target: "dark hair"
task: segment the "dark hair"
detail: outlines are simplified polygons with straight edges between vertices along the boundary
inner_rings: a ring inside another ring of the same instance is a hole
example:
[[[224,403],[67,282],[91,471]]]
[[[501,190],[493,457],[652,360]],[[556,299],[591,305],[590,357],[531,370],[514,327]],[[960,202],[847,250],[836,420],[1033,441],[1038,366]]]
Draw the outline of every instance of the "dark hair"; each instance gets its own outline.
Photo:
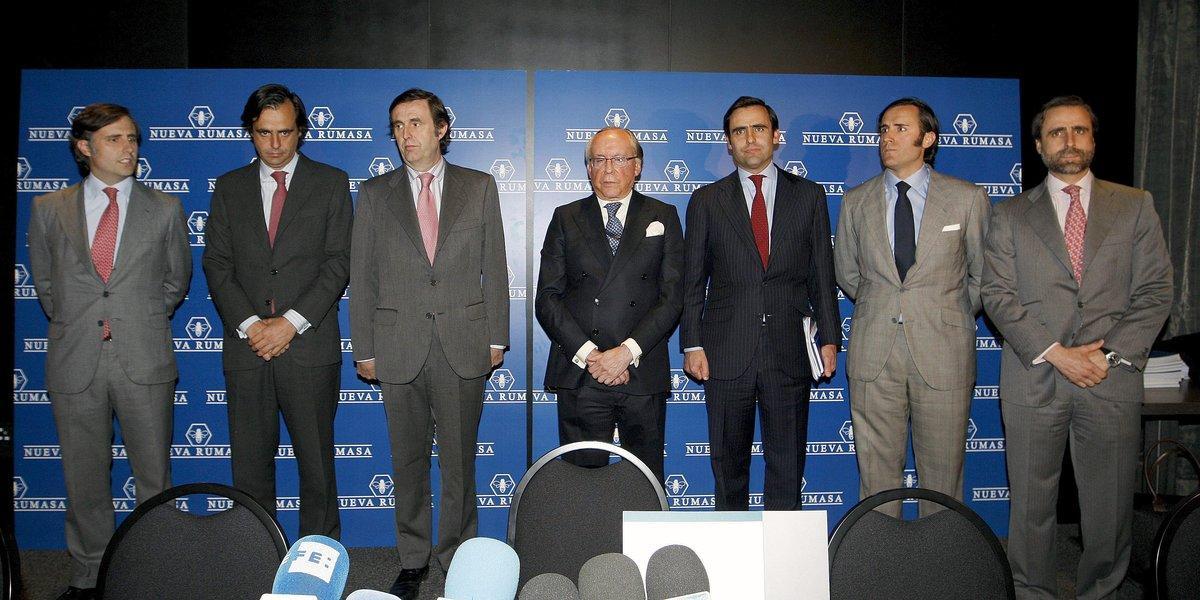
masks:
[[[772,131],[778,130],[778,117],[774,110],[762,100],[755,97],[745,96],[741,96],[731,105],[724,115],[723,124],[723,129],[728,139],[730,133],[729,124],[732,113],[738,109],[753,106],[761,106],[765,108],[768,114],[771,123]]]
[[[1079,106],[1084,108],[1088,112],[1092,125],[1092,132],[1094,136],[1098,131],[1098,120],[1096,115],[1092,108],[1079,96],[1074,95],[1066,95],[1052,98],[1043,105],[1039,111],[1033,118],[1031,126],[1031,131],[1034,139],[1040,139],[1041,135],[1041,130],[1044,120],[1045,115],[1050,109],[1067,106]]]
[[[243,129],[252,133],[253,124],[259,117],[264,109],[277,109],[286,102],[291,104],[295,112],[298,141],[297,147],[303,144],[309,128],[304,103],[298,95],[282,84],[269,83],[262,86],[252,92],[247,100],[241,115],[241,122]]]
[[[920,132],[923,135],[932,132],[935,136],[933,144],[929,147],[924,149],[923,161],[933,167],[938,149],[940,130],[938,118],[931,107],[921,99],[914,97],[905,97],[893,101],[881,111],[877,120],[877,131],[882,122],[883,116],[888,110],[898,106],[911,106],[916,108],[918,112]]]
[[[622,131],[626,133],[634,149],[637,160],[643,160],[644,154],[642,146],[634,133],[624,128],[612,126],[607,126],[597,131],[588,141],[585,145],[585,163],[590,160],[591,156],[592,143],[596,136],[608,131]]]
[[[77,141],[90,141],[93,133],[127,116],[133,122],[139,146],[141,142],[140,128],[127,107],[110,103],[94,103],[85,107],[72,121],[69,136],[70,148],[81,175],[86,177],[90,172],[90,158],[79,151],[77,147]]]
[[[417,88],[410,88],[399,95],[392,101],[388,108],[389,122],[389,131],[391,131],[390,114],[400,104],[421,100],[427,101],[434,123],[435,128],[445,125],[446,131],[440,140],[440,151],[442,155],[448,154],[448,147],[451,141],[451,126],[449,112],[440,98],[431,92]]]

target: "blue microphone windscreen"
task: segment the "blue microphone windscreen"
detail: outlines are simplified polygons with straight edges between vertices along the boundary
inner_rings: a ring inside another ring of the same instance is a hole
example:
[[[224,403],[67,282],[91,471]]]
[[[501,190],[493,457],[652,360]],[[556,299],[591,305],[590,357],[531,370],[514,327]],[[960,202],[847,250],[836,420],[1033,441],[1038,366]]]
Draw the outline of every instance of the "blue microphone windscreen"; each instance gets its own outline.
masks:
[[[344,589],[348,573],[349,559],[345,547],[335,540],[324,536],[313,535],[301,538],[290,548],[286,557],[278,568],[272,589],[272,593],[316,596],[320,600],[340,600]]]
[[[511,600],[516,596],[519,573],[519,560],[514,550],[503,542],[491,538],[477,537],[465,541],[457,549],[447,573],[444,597],[450,600]]]

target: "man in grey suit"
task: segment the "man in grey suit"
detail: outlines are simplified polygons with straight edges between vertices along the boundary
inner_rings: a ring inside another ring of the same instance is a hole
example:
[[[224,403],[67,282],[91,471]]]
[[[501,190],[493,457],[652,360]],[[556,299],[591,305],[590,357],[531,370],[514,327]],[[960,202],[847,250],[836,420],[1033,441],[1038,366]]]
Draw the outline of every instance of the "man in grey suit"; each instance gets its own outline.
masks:
[[[1032,135],[1049,174],[1043,183],[995,206],[986,243],[982,291],[984,306],[1003,336],[1000,389],[1002,416],[1005,427],[1011,510],[1008,547],[1018,598],[1053,598],[1057,596],[1055,557],[1056,502],[1064,450],[1069,440],[1078,488],[1083,549],[1075,582],[1078,599],[1109,598],[1122,582],[1130,559],[1132,511],[1143,395],[1142,372],[1152,344],[1168,314],[1172,293],[1171,265],[1150,193],[1097,179],[1089,169],[1095,147],[1096,118],[1091,108],[1076,95],[1050,99],[1032,121]]]
[[[28,235],[32,273],[40,302],[49,320],[46,383],[59,436],[67,495],[66,542],[73,564],[70,586],[59,598],[65,600],[95,598],[94,587],[103,553],[115,527],[110,478],[113,413],[118,416],[140,503],[169,487],[174,383],[178,379],[169,319],[189,287],[192,266],[181,202],[175,197],[147,188],[135,180],[141,131],[125,107],[111,104],[91,104],[72,123],[69,144],[85,180],[66,189],[34,199]]]
[[[475,450],[486,375],[502,361],[509,335],[507,273],[504,239],[496,182],[490,175],[447,163],[443,158],[450,141],[449,113],[440,99],[429,91],[409,89],[395,98],[389,108],[391,129],[405,167],[367,180],[360,189],[351,252],[351,331],[358,372],[365,380],[380,380],[388,423],[396,485],[395,513],[401,570],[390,592],[404,599],[416,597],[432,553],[445,570],[461,542],[476,535]],[[438,543],[432,544],[430,493],[430,454],[434,424],[437,432],[441,486]]]
[[[233,484],[251,495],[273,515],[276,509],[275,459],[279,441],[279,414],[283,415],[297,461],[300,488],[299,535],[340,536],[340,524],[334,467],[334,419],[337,405],[341,361],[338,303],[348,280],[352,207],[346,172],[309,159],[298,152],[308,127],[301,97],[282,85],[268,83],[251,93],[242,112],[242,125],[251,136],[258,160],[218,177],[212,197],[203,263],[213,300],[224,325],[223,364],[226,381]]]
[[[962,500],[965,443],[975,375],[975,316],[980,308],[979,286],[983,267],[982,252],[990,204],[982,188],[932,170],[938,147],[939,124],[933,109],[917,98],[901,98],[888,105],[878,117],[879,153],[884,172],[845,193],[838,225],[834,253],[838,283],[855,304],[847,361],[847,374],[862,498],[902,486],[910,417],[915,458],[921,486]],[[893,501],[880,510],[899,518],[901,503]],[[937,509],[936,504],[921,502],[921,514]]]

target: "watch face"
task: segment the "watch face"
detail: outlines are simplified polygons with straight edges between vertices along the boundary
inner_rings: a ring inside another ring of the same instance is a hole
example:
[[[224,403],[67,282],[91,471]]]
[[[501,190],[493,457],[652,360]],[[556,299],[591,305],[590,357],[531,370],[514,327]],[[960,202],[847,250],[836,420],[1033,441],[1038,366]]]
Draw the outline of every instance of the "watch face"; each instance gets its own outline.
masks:
[[[1109,352],[1105,357],[1107,362],[1110,367],[1116,367],[1120,363],[1120,359],[1116,352]]]

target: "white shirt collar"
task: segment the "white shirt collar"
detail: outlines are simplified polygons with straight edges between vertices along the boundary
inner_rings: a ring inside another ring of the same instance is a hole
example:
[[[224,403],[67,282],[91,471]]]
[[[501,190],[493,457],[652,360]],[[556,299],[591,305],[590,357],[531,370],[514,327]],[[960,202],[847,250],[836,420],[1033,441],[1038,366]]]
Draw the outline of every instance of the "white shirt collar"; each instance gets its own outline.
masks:
[[[774,180],[778,177],[777,172],[777,168],[772,162],[758,174],[764,176],[765,179]],[[737,167],[737,172],[741,181],[749,181],[749,177],[754,174],[741,167]]]
[[[438,162],[430,168],[427,172],[432,173],[435,181],[441,181],[445,168],[445,163],[444,159],[439,158]],[[405,167],[410,182],[419,181],[419,177],[422,172],[416,170],[406,164]]]
[[[289,162],[280,169],[276,169],[269,166],[260,159],[259,166],[260,180],[265,181],[272,181],[274,171],[283,171],[287,173],[285,180],[285,186],[290,186],[291,181],[297,165],[300,155],[298,151]]]
[[[116,184],[111,186],[98,179],[93,173],[89,173],[84,182],[84,189],[85,197],[92,197],[104,195],[103,190],[108,187],[115,187],[118,191],[118,198],[124,199],[129,197],[132,189],[133,182],[135,178],[133,176],[127,177]]]
[[[1090,198],[1091,191],[1095,180],[1094,174],[1089,169],[1082,179],[1075,184],[1081,188],[1081,198]],[[1071,185],[1055,177],[1053,173],[1048,173],[1047,178],[1046,185],[1049,192],[1053,194],[1064,194],[1063,188]]]

